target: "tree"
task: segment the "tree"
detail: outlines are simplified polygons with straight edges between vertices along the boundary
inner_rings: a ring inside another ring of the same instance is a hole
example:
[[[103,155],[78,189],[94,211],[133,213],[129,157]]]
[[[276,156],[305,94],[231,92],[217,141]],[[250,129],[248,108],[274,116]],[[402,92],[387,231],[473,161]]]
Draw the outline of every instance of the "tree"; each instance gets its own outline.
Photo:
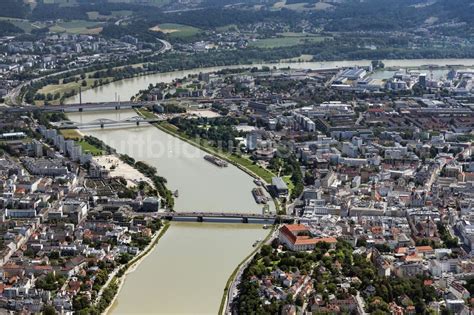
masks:
[[[43,289],[49,291],[54,291],[60,288],[65,281],[64,277],[56,275],[53,273],[48,273],[47,275],[42,277],[38,278],[35,284],[36,288]]]
[[[56,260],[60,258],[60,255],[58,251],[53,251],[49,254],[48,258],[49,256],[49,259],[53,259]]]
[[[302,296],[301,295],[300,293],[296,298],[295,303],[297,306],[302,307],[304,304],[304,300]]]
[[[133,256],[127,253],[124,253],[120,255],[118,262],[121,264],[127,264],[133,257]]]
[[[90,302],[86,296],[76,296],[73,301],[73,307],[75,311],[81,310],[87,308],[90,304]]]
[[[262,256],[269,256],[272,252],[272,247],[269,245],[263,245],[261,249],[261,252]]]
[[[44,305],[42,311],[43,315],[53,315],[57,314],[56,310],[55,309],[52,305]]]

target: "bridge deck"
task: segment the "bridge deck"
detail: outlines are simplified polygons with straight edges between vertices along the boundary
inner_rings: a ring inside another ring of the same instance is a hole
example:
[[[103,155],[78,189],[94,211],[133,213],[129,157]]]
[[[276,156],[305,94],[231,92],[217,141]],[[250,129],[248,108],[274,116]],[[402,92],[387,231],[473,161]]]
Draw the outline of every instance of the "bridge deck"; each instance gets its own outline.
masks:
[[[245,213],[233,212],[222,213],[212,212],[172,212],[168,211],[166,212],[160,212],[156,215],[159,217],[195,217],[224,218],[234,218],[261,219],[274,220],[278,218],[285,220],[286,219],[293,219],[293,217],[284,215],[268,214]]]

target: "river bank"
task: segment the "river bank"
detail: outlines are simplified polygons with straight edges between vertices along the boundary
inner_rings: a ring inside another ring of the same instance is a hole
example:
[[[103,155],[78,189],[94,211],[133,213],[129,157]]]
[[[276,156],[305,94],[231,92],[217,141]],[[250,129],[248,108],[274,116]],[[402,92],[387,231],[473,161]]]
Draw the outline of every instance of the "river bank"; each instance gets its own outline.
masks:
[[[173,127],[174,126],[166,122],[154,124],[154,125],[161,130],[178,138],[181,140],[191,144],[192,145],[197,147],[206,152],[216,156],[234,165],[240,169],[256,179],[262,180],[267,183],[271,183],[271,178],[277,176],[270,171],[262,167],[258,166],[248,159],[224,152],[218,150],[202,141],[198,142],[191,138],[181,133]]]
[[[40,88],[36,93],[45,95],[49,93],[52,95],[60,92],[60,99],[52,99],[49,103],[55,105],[73,98],[77,99],[80,89],[84,92],[89,90],[96,89],[115,83],[140,77],[145,77],[162,74],[164,75],[176,72],[194,70],[191,68],[185,68],[172,71],[146,70],[140,73],[135,73],[132,75],[124,78],[106,77],[96,79],[88,77],[96,71],[103,71],[103,69],[99,69],[92,71],[86,73],[86,80],[73,81],[66,84],[49,84]],[[370,61],[364,59],[356,60],[326,60],[316,61],[312,59],[294,60],[277,60],[273,62],[269,62],[255,61],[251,63],[236,63],[223,66],[220,68],[234,68],[261,67],[265,66],[270,67],[274,67],[278,64],[277,68],[293,67],[300,68],[298,64],[308,64],[310,68],[314,68],[314,64],[320,64],[322,69],[326,64],[330,67],[339,67],[335,64],[339,63],[341,67],[350,66],[349,63],[353,63],[354,66],[368,65]],[[469,66],[474,64],[470,59],[392,59],[382,61],[387,64],[387,69],[399,67],[406,67],[403,65],[411,66],[407,61],[412,61],[412,67],[416,67],[427,70],[429,66],[435,65],[441,68],[449,65],[456,66]],[[64,71],[50,74],[44,77],[33,79],[35,81],[39,81],[44,78],[71,72],[70,78],[80,76],[76,72],[82,69],[73,69],[75,70]],[[110,68],[115,70],[127,67],[143,67],[144,62],[128,64]],[[207,67],[197,68],[204,72],[209,69],[218,67],[209,66]],[[127,96],[121,100],[127,101],[134,97],[135,94]],[[65,98],[62,97],[66,92],[72,94]],[[440,60],[445,60],[446,64],[440,66]],[[422,60],[427,63],[417,63],[416,60]],[[82,81],[86,82],[86,86],[81,86]],[[38,104],[42,104],[43,101],[34,101]],[[116,94],[114,100],[118,100]],[[113,101],[112,99],[107,101]]]
[[[284,62],[256,62],[251,64],[247,63],[218,66],[202,67],[171,71],[148,73],[138,77],[116,81],[100,87],[83,91],[82,98],[82,102],[112,102],[120,95],[121,100],[127,100],[136,95],[138,91],[146,89],[150,84],[155,84],[159,82],[169,83],[175,79],[203,72],[213,72],[225,69],[232,69],[258,67],[268,67],[271,69],[276,68],[309,69],[313,70],[333,68],[351,67],[356,66],[363,67],[371,65],[371,60],[362,59],[358,60],[320,61]],[[438,67],[446,67],[450,66],[463,67],[467,67],[474,66],[474,59],[384,59],[385,68],[426,68],[431,65]],[[66,99],[65,103],[79,103],[79,95]]]
[[[229,277],[225,285],[218,314],[224,315],[229,309],[230,304],[232,301],[233,296],[231,296],[236,288],[237,285],[243,271],[247,266],[250,261],[255,255],[261,249],[263,245],[267,244],[272,240],[277,227],[276,225],[273,225],[267,236],[265,238],[253,251],[240,262]]]
[[[124,178],[127,182],[127,186],[131,188],[136,187],[140,181],[144,181],[148,183],[152,188],[154,185],[151,179],[140,172],[132,166],[122,161],[118,156],[114,155],[104,155],[100,156],[93,157],[93,160],[101,167],[105,169],[110,171],[110,177],[120,177]]]
[[[175,198],[174,211],[193,211],[255,213],[261,213],[263,205],[256,203],[251,190],[256,187],[252,177],[232,164],[225,168],[219,168],[204,159],[206,152],[159,129],[152,125],[148,125],[130,126],[126,128],[101,128],[84,130],[87,134],[99,139],[116,150],[117,154],[130,156],[136,161],[141,161],[156,168],[159,175],[167,179],[166,187],[172,191],[179,190],[179,197]],[[98,119],[112,119],[116,120],[136,116],[136,112],[132,110],[118,112],[114,111],[71,113],[67,113],[73,122],[86,122]],[[274,212],[273,203],[269,205]]]
[[[256,240],[265,238],[269,233],[261,225],[236,223],[210,223],[172,222],[169,229],[163,236],[158,245],[138,264],[131,268],[126,277],[119,280],[120,288],[112,305],[108,310],[108,314],[141,313],[193,313],[214,314],[218,312],[227,281],[242,261],[242,257],[246,257],[255,249],[251,246]],[[233,165],[224,169],[216,167],[202,158],[206,153],[192,145],[164,132],[153,126],[141,126],[117,129],[110,128],[83,131],[116,149],[118,153],[125,154],[156,167],[159,173],[166,177],[170,186],[181,191],[176,206],[176,211],[196,210],[221,212],[241,210],[251,213],[257,213],[262,210],[255,202],[250,192],[255,185],[249,175]],[[137,115],[134,111],[113,112],[69,113],[70,120],[86,122],[100,118],[117,119]],[[202,178],[206,178],[206,185],[202,185]]]
[[[251,244],[266,237],[269,231],[262,229],[262,225],[235,223],[216,223],[172,222],[168,230],[155,248],[128,273],[126,278],[122,279],[121,288],[108,312],[112,314],[137,313],[191,313],[214,314],[218,312],[226,282],[239,264],[254,249]],[[110,128],[87,130],[83,133],[94,136],[115,149],[120,154],[126,154],[157,168],[159,173],[168,179],[168,185],[174,189],[179,189],[179,198],[176,198],[176,211],[194,211],[229,212],[242,211],[248,213],[260,213],[261,205],[256,204],[250,192],[255,185],[249,175],[233,165],[226,168],[219,168],[204,160],[205,152],[151,125],[116,129]],[[138,115],[133,111],[109,112],[99,112],[67,113],[71,120],[86,122],[98,119],[120,119]],[[205,178],[207,185],[202,185]]]
[[[159,231],[157,231],[152,239],[145,249],[136,257],[129,262],[125,267],[121,267],[122,275],[120,276],[114,276],[118,282],[118,288],[116,293],[114,297],[107,307],[102,313],[104,314],[108,314],[123,286],[125,280],[128,274],[134,271],[139,265],[151,252],[158,243],[161,238],[166,232],[170,226],[169,222],[166,222]]]
[[[95,79],[89,77],[96,72],[90,72],[85,74],[86,78],[66,83],[53,84],[49,84],[36,91],[36,94],[41,94],[46,97],[49,94],[54,95],[59,93],[59,97],[48,101],[49,105],[57,105],[64,104],[65,99],[78,95],[81,93],[91,89],[99,88],[106,85],[123,80],[136,78],[142,76],[146,76],[161,73],[157,71],[146,71],[127,76],[123,78],[107,77]],[[44,105],[45,101],[43,100],[35,100],[35,105]],[[128,66],[134,68],[143,66],[143,62],[139,64],[134,64]],[[111,68],[114,70],[119,70],[125,66]],[[80,75],[70,76],[69,78],[79,78]],[[100,72],[104,70],[96,70]],[[85,81],[85,85],[81,84]],[[119,97],[116,101],[120,101]],[[124,101],[129,101],[128,99]]]
[[[242,260],[232,272],[226,282],[222,295],[221,302],[219,308],[218,314],[225,314],[229,309],[233,296],[231,296],[234,292],[243,271],[254,256],[261,248],[265,243],[266,245],[275,232],[276,226],[272,226],[272,228],[263,241],[258,244],[253,251]],[[230,158],[231,154],[225,154],[225,152],[220,152],[209,145],[206,145],[182,134],[172,125],[164,126],[164,123],[156,123],[154,126],[167,133],[179,139],[199,148],[204,151],[223,159],[236,166],[253,177],[261,180],[265,182],[270,182],[271,178],[266,180],[255,173],[238,162]],[[155,115],[136,108],[136,112],[144,118],[148,118]],[[279,204],[274,200],[276,208]],[[274,176],[270,171],[264,170],[270,173]]]
[[[248,174],[254,178],[259,180],[265,183],[270,184],[271,182],[271,178],[276,176],[272,172],[254,164],[250,160],[227,153],[217,151],[217,150],[209,145],[204,145],[203,143],[194,141],[194,140],[180,133],[174,128],[170,126],[165,128],[164,123],[158,123],[153,125],[161,130],[204,151],[220,158],[232,164],[241,170]],[[272,200],[275,206],[275,210],[277,214],[281,214],[281,206],[277,199],[272,197]],[[286,214],[285,212],[282,214]]]
[[[158,244],[145,259],[143,259],[134,271],[128,274],[115,301],[109,309],[107,314],[217,314],[219,310],[223,291],[227,280],[235,268],[248,253],[254,249],[252,245],[256,240],[265,238],[268,233],[261,225],[251,224],[176,222],[171,222],[170,227]]]

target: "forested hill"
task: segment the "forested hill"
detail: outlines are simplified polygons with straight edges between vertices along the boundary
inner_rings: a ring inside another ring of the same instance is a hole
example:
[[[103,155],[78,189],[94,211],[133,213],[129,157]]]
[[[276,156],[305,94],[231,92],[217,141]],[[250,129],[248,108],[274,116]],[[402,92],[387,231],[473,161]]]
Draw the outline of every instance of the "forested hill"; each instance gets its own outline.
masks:
[[[375,28],[379,28],[383,30],[403,30],[414,27],[433,24],[451,23],[453,25],[457,23],[464,24],[469,27],[474,26],[474,1],[470,0],[439,0],[435,1],[417,0],[367,0],[363,1],[357,0],[348,0],[343,3],[336,4],[333,10],[315,12],[312,14],[315,18],[332,20],[328,26],[328,30],[335,31],[341,31],[351,29],[370,30]]]
[[[25,4],[22,0],[0,0],[0,16],[5,17],[18,18],[22,18],[26,16],[29,12],[30,11],[29,6]]]
[[[68,2],[68,6],[58,3],[45,5],[44,0],[37,0],[37,5],[33,10],[21,0],[0,0],[0,16],[23,18],[28,18],[32,20],[71,19],[88,19],[88,12],[95,11],[104,16],[110,16],[111,11],[130,10],[150,23],[161,22],[179,23],[205,29],[210,29],[220,26],[231,24],[239,25],[265,21],[292,23],[297,23],[304,19],[330,32],[363,31],[404,31],[423,28],[428,28],[442,34],[467,37],[474,33],[474,0],[345,0],[330,2],[330,9],[320,10],[291,10],[291,6],[275,7],[276,0],[202,0],[193,11],[186,11],[187,7],[168,13],[169,5],[157,6],[150,5],[158,3],[154,0],[142,1],[130,1],[126,3],[114,2],[110,0],[77,0]],[[305,6],[310,6],[321,0],[286,0],[286,4],[301,4]]]

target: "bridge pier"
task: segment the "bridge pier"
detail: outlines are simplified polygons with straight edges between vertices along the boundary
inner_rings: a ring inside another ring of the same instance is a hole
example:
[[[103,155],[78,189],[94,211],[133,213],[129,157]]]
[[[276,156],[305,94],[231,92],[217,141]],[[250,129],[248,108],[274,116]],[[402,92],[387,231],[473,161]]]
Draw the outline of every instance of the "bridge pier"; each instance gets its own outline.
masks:
[[[83,112],[83,108],[79,108],[78,110],[79,112]]]
[[[197,216],[197,222],[203,222],[204,221],[202,216]]]
[[[136,124],[138,127],[140,124],[140,123],[137,119]]]
[[[242,217],[242,223],[248,223],[248,218],[246,217]]]
[[[103,124],[102,122],[100,126],[102,130],[104,127],[104,123]]]

